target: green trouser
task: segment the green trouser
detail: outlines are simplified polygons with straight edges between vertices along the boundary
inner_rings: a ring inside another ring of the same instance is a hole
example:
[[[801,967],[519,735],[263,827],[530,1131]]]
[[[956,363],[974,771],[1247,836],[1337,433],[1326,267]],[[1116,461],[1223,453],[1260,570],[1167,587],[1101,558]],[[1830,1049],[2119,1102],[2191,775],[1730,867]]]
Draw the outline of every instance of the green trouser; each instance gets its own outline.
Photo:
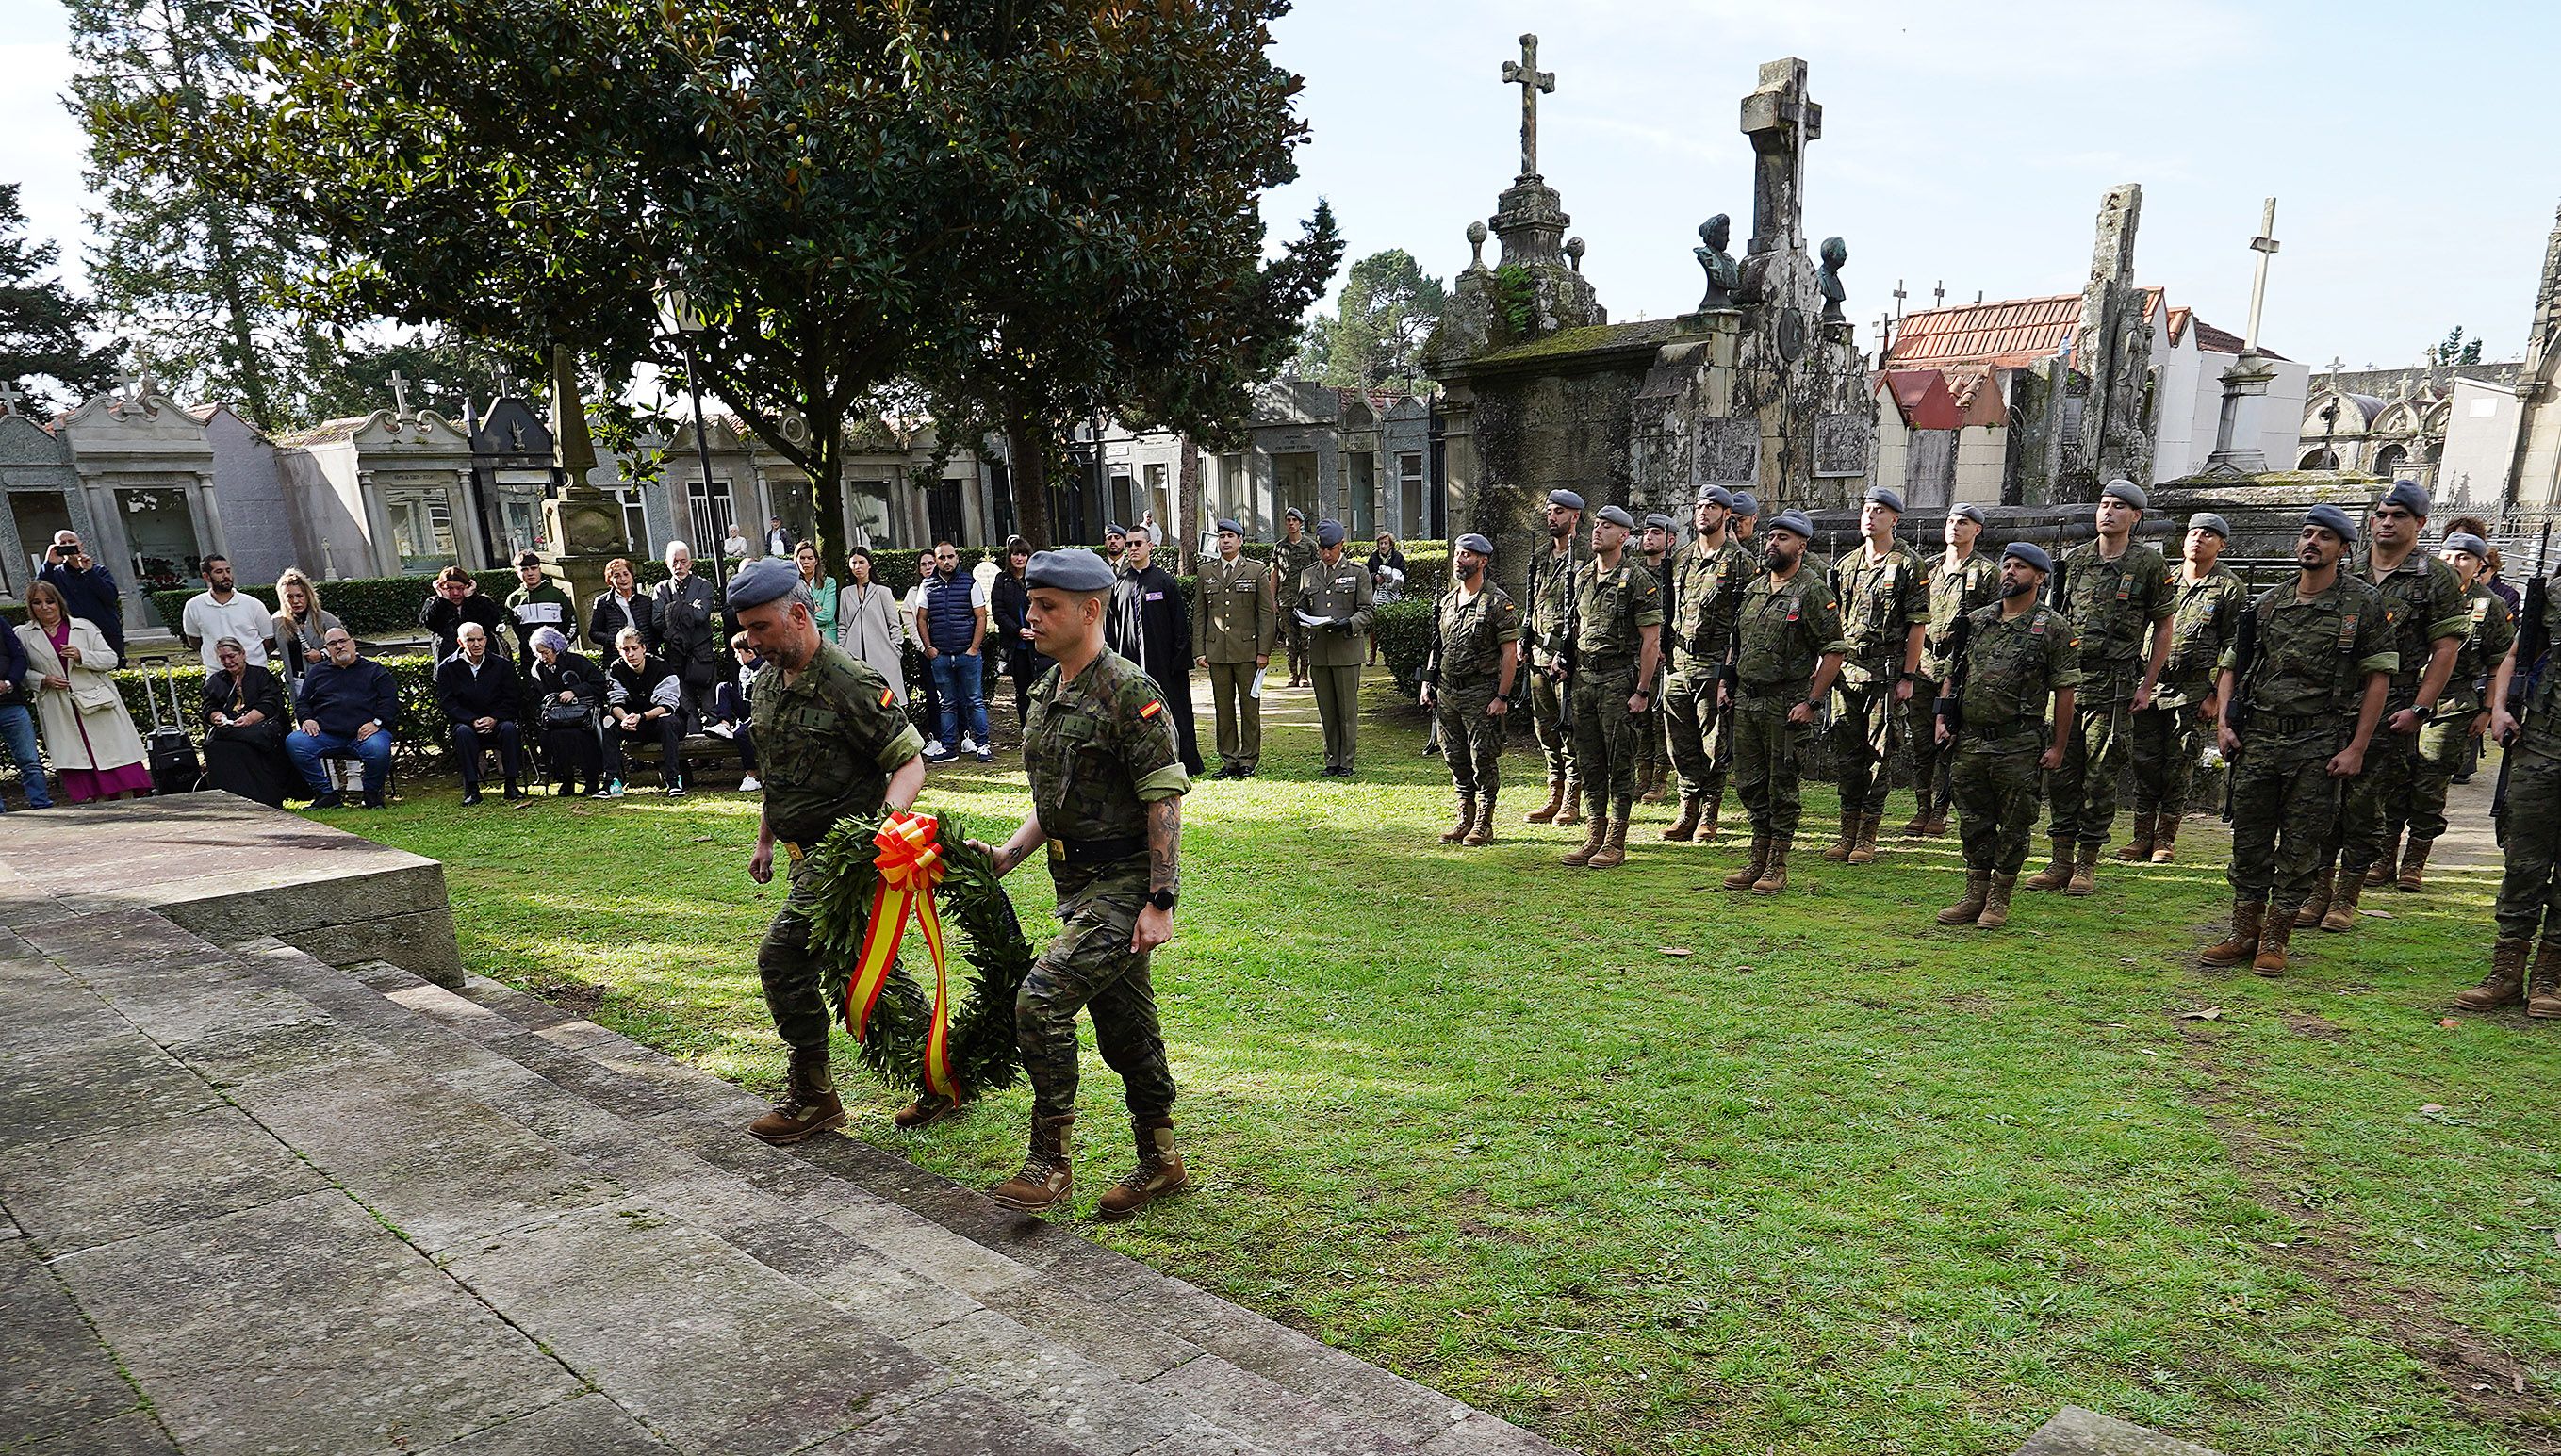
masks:
[[[2561,880],[2555,877],[2561,866],[2561,737],[2532,746],[2521,740],[2508,747],[2507,816],[2502,847],[2503,871],[2494,910],[2498,935],[2510,939],[2532,939],[2539,929],[2546,940],[2561,942]]]
[[[1498,796],[1500,785],[1499,759],[1503,745],[1507,718],[1489,715],[1486,710],[1493,698],[1491,685],[1455,692],[1436,690],[1434,711],[1440,725],[1444,755],[1459,795],[1492,803]]]
[[[1548,775],[1552,781],[1573,775],[1572,742],[1562,724],[1564,699],[1562,686],[1542,671],[1534,671],[1529,685],[1528,700],[1534,736],[1545,758]]]
[[[1262,740],[1261,702],[1249,692],[1260,669],[1252,659],[1239,663],[1210,663],[1208,674],[1216,712],[1218,753],[1227,765],[1250,771],[1258,767]]]
[[[2207,728],[2196,701],[2172,706],[2153,706],[2131,715],[2128,756],[2131,766],[2131,807],[2136,815],[2184,815]]]
[[[2396,825],[2410,817],[2419,753],[2419,734],[2392,733],[2387,725],[2373,734],[2360,775],[2348,781],[2337,849],[2339,871],[2361,876],[2382,857],[2388,823]]]
[[[788,1047],[802,1051],[827,1046],[832,1022],[822,988],[823,965],[810,948],[810,913],[819,898],[814,855],[790,857],[786,898],[758,949],[757,963],[766,1001],[780,1040]]]
[[[2327,863],[2340,813],[2342,784],[2327,774],[2327,763],[2342,747],[2343,735],[2337,728],[2325,727],[2283,737],[2273,735],[2250,740],[2230,768],[2233,840],[2228,878],[2237,900],[2272,901],[2278,910],[2293,912],[2309,896],[2318,867]]]
[[[1635,670],[1631,661],[1586,659],[1580,663],[1570,687],[1574,697],[1574,762],[1579,768],[1589,814],[1596,820],[1612,809],[1623,817],[1631,811],[1636,773],[1637,740],[1643,716],[1629,712],[1627,702],[1635,691]]]
[[[1834,689],[1830,734],[1843,813],[1883,814],[1891,785],[1891,754],[1899,736],[1894,670],[1890,666],[1870,668],[1877,675],[1861,685],[1839,684]]]
[[[1128,1111],[1141,1126],[1168,1119],[1177,1091],[1167,1063],[1150,977],[1148,956],[1130,952],[1130,939],[1145,892],[1142,867],[1136,894],[1090,895],[1061,904],[1062,928],[1036,959],[1017,992],[1017,1039],[1034,1096],[1034,1116],[1047,1117],[1074,1113],[1079,1079],[1077,1014],[1082,1009],[1091,1015],[1102,1059],[1122,1078]]]
[[[1958,741],[1947,749],[1954,759],[1950,774],[1950,799],[1958,814],[1964,861],[1969,871],[2015,875],[2024,865],[2039,806],[2040,774],[2037,761],[2045,745],[2039,721],[2022,719],[1987,730],[1968,726]]]
[[[1360,665],[1310,667],[1323,738],[1325,766],[1344,771],[1352,769],[1356,747]]]
[[[1654,694],[1648,701],[1647,711],[1639,718],[1634,748],[1636,766],[1640,774],[1664,763],[1667,757],[1667,733],[1661,681],[1658,677]]]
[[[1679,790],[1685,799],[1722,796],[1725,786],[1727,768],[1717,735],[1728,717],[1717,708],[1717,670],[1708,664],[1666,673],[1662,704],[1668,749],[1679,778]]]
[[[1282,602],[1280,606],[1281,621],[1280,631],[1288,674],[1293,681],[1306,678],[1308,666],[1309,627],[1296,619],[1296,602]]]
[[[2408,835],[2412,844],[2431,843],[2447,831],[2446,807],[2453,779],[2467,767],[2474,727],[2480,715],[2478,710],[2467,707],[2448,710],[2442,708],[2423,728],[2418,739],[2407,817]]]
[[[2093,849],[2107,845],[2115,815],[2118,780],[2125,759],[2131,715],[2130,698],[2117,694],[2118,673],[2095,672],[2081,690],[2092,695],[2088,700],[2076,700],[2073,729],[2067,737],[2063,764],[2050,776],[2049,789],[2052,804],[2051,839]]]
[[[1942,684],[1916,680],[1912,698],[1901,706],[1903,741],[1908,747],[1912,763],[1913,783],[1919,809],[1925,813],[1933,808],[1944,809],[1953,803],[1954,746],[1942,747],[1936,737],[1936,700],[1942,689]],[[1946,792],[1943,796],[1939,779],[1944,765],[1951,778]]]
[[[1739,699],[1734,706],[1734,784],[1749,814],[1754,833],[1792,841],[1801,818],[1800,775],[1803,742],[1814,729],[1788,722],[1790,711],[1804,698],[1801,693],[1780,696],[1756,696]]]

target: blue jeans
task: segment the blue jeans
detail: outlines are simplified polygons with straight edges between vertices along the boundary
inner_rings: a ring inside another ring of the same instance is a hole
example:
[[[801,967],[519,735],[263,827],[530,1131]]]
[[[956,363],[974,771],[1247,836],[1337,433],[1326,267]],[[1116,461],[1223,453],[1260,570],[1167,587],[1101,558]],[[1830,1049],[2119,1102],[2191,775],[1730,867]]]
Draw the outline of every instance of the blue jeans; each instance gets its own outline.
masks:
[[[23,787],[30,808],[49,808],[52,804],[38,750],[38,735],[31,713],[22,702],[0,703],[0,743],[20,769]]]
[[[329,783],[322,766],[323,757],[353,755],[361,761],[363,793],[370,799],[381,795],[393,753],[392,735],[381,728],[361,740],[325,731],[315,736],[295,729],[285,739],[285,750],[308,787],[316,794],[329,792]]]
[[[988,727],[983,700],[983,659],[977,654],[941,653],[931,660],[932,674],[939,701],[940,741],[956,752],[963,727],[981,745],[987,741]]]

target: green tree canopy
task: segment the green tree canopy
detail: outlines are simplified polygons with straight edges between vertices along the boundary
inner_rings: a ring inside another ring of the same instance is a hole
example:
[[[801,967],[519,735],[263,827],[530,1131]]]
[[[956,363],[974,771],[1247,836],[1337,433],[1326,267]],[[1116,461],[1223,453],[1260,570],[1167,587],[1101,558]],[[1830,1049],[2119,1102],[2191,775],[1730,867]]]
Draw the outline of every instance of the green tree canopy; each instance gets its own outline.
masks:
[[[1335,313],[1318,315],[1307,326],[1297,363],[1301,373],[1336,388],[1418,390],[1429,387],[1421,359],[1423,345],[1444,307],[1444,281],[1424,273],[1416,258],[1401,248],[1374,253],[1350,264]]]
[[[35,416],[72,405],[113,384],[121,341],[90,347],[84,341],[98,323],[87,300],[74,294],[59,277],[46,277],[59,259],[59,244],[27,239],[18,183],[0,184],[0,377],[26,398],[19,408]]]
[[[2483,342],[2477,338],[2467,339],[2465,327],[2458,325],[2453,328],[2445,340],[2431,348],[2429,352],[2432,362],[2438,366],[2474,365],[2480,362],[2483,350]]]

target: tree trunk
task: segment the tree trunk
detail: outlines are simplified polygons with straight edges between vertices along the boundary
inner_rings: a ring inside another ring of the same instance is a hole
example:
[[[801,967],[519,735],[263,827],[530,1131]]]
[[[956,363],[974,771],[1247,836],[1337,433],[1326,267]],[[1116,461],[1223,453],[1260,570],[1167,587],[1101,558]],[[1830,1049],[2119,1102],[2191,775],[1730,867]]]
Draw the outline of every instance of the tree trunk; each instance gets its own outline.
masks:
[[[1181,447],[1175,529],[1179,545],[1180,574],[1193,574],[1196,569],[1196,553],[1202,525],[1201,496],[1201,456],[1198,447],[1189,436],[1184,435]]]
[[[811,430],[811,480],[812,517],[809,539],[817,552],[822,579],[829,572],[829,564],[838,560],[842,545],[837,536],[845,519],[842,461],[843,419],[840,411],[831,419],[806,418]]]
[[[1046,426],[1037,420],[1016,416],[1008,419],[1004,427],[1010,462],[1010,480],[1019,532],[1035,551],[1048,550],[1053,536],[1046,490],[1048,432]]]

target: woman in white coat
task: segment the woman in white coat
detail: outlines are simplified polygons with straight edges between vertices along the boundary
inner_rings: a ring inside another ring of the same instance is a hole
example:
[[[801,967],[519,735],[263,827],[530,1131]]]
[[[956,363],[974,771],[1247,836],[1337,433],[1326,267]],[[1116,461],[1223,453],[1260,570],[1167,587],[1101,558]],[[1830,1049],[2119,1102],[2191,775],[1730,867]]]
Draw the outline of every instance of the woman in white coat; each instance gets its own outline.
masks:
[[[907,636],[905,616],[896,593],[873,579],[871,554],[859,546],[848,553],[849,582],[840,589],[837,601],[838,645],[850,656],[870,666],[884,677],[901,706],[907,701],[903,651]]]
[[[62,595],[50,582],[30,584],[25,597],[30,620],[16,629],[39,685],[33,703],[61,793],[70,802],[147,794],[151,787],[144,746],[111,676],[118,658],[93,623],[71,615]]]

